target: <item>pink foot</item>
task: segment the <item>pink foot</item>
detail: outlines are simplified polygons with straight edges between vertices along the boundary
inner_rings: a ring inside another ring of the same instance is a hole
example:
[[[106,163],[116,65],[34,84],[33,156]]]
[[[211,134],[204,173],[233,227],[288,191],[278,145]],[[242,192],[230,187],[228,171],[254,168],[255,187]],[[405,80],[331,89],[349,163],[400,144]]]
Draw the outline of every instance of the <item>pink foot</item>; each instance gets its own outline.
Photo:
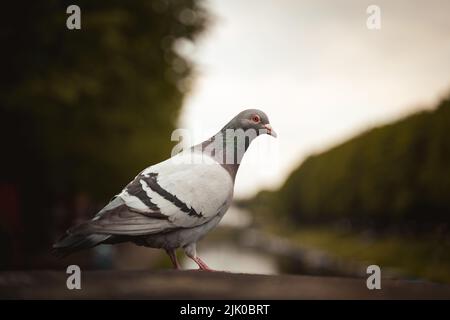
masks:
[[[209,271],[211,272],[216,271],[208,267],[208,265],[202,260],[198,257],[197,257],[193,259],[195,260],[194,261],[198,264],[199,268],[199,270],[205,271]]]

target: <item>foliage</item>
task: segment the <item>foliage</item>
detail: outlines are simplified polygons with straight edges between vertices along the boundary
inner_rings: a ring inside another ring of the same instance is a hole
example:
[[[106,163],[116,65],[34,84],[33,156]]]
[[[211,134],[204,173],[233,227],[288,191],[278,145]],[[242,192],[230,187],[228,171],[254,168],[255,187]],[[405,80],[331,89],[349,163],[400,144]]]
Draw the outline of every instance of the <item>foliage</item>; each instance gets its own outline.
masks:
[[[265,211],[270,210],[281,216],[286,215],[300,224],[326,224],[345,221],[355,226],[361,226],[381,230],[387,230],[392,227],[403,229],[420,230],[432,228],[448,228],[450,220],[450,198],[448,194],[450,187],[450,140],[447,135],[450,124],[450,99],[442,101],[436,110],[418,113],[392,124],[370,130],[324,153],[310,156],[292,173],[280,190],[273,193],[263,192],[250,202],[254,209]]]
[[[141,169],[170,155],[171,144],[170,135],[175,125],[192,69],[191,63],[179,53],[177,46],[194,41],[206,25],[208,17],[199,0],[149,1],[128,0],[76,1],[81,10],[81,30],[67,30],[66,25],[66,9],[72,2],[55,0],[27,2],[10,1],[2,5],[3,16],[0,37],[2,44],[1,59],[4,64],[0,78],[0,125],[3,154],[1,161],[0,183],[8,183],[18,187],[25,224],[34,228],[50,228],[43,221],[49,222],[49,211],[58,201],[70,199],[72,195],[83,192],[103,202],[116,193]]]

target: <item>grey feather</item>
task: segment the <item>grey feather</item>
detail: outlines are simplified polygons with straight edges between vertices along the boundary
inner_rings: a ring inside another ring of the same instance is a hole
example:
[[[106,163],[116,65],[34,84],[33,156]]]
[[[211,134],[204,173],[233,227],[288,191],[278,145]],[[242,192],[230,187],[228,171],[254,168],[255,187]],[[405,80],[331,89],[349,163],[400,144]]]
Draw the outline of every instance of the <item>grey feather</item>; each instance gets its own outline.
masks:
[[[95,234],[83,235],[85,234],[68,234],[66,236],[55,244],[53,246],[52,253],[58,257],[63,257],[73,253],[77,251],[94,247],[111,237],[109,235]]]

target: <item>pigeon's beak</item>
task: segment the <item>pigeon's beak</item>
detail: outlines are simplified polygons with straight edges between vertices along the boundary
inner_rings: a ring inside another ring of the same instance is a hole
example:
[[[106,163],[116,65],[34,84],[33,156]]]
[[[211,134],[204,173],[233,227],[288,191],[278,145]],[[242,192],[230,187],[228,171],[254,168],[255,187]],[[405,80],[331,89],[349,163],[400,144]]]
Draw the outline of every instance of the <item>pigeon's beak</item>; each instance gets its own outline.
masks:
[[[273,130],[271,125],[269,124],[265,124],[264,127],[267,131],[267,135],[268,134],[276,138],[277,137],[277,133]]]

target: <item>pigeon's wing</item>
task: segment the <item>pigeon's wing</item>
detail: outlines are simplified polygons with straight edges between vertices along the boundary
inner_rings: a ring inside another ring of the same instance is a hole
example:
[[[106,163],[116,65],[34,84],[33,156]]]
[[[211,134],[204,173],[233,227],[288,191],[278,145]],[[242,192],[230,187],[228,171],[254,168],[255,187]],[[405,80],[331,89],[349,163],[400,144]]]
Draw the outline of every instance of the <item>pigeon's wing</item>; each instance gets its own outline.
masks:
[[[228,206],[231,200],[233,191],[233,180],[227,171],[221,166],[210,159],[206,160],[194,154],[189,156],[183,155],[177,156],[144,170],[130,183],[104,208],[89,223],[90,232],[111,234],[132,235],[154,234],[168,231],[177,228],[188,228],[197,226],[207,222]]]
[[[78,233],[85,234],[91,234],[128,235],[133,236],[156,233],[162,230],[170,230],[174,226],[168,219],[168,217],[155,210],[140,211],[128,205],[121,197],[117,196],[91,220],[75,227],[68,231],[72,234]]]

